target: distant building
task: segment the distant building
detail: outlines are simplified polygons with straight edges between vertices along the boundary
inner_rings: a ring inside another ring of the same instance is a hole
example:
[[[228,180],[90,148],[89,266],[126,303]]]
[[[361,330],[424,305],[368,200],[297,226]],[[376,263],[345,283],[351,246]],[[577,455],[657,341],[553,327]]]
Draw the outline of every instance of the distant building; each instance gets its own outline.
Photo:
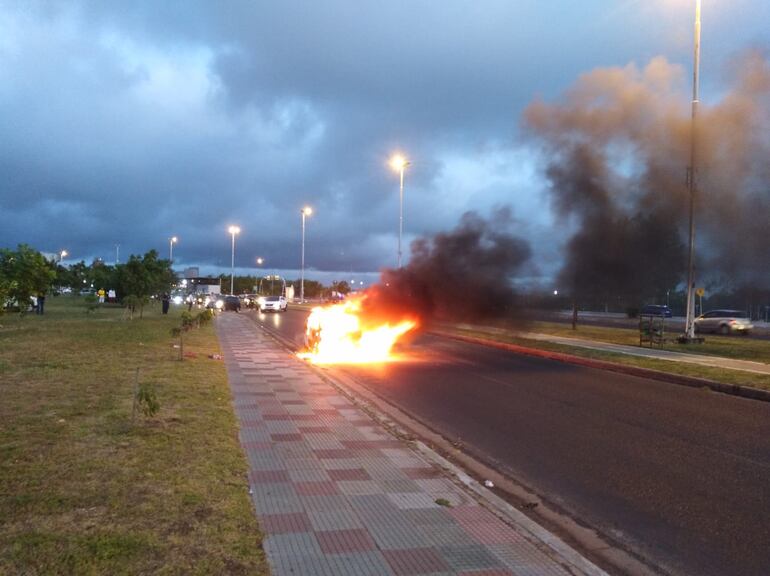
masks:
[[[185,268],[183,273],[183,277],[187,279],[194,279],[199,277],[200,276],[199,271],[199,267],[187,267],[189,268]]]
[[[205,277],[202,278],[187,278],[188,291],[191,293],[214,294],[221,294],[221,278]]]

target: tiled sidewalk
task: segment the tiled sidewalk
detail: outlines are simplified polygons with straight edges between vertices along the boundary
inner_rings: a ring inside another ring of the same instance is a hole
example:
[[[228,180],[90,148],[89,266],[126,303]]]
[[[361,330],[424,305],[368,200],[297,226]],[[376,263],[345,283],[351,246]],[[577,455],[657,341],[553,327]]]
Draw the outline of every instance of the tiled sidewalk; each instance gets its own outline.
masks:
[[[264,545],[273,576],[293,575],[360,576],[374,575],[463,574],[480,576],[519,575],[527,576],[585,574],[543,543],[508,526],[410,448],[408,444],[393,437],[331,385],[323,381],[314,370],[272,341],[246,315],[222,314],[216,321],[240,428],[240,439],[250,466],[250,488],[256,513],[265,536]]]

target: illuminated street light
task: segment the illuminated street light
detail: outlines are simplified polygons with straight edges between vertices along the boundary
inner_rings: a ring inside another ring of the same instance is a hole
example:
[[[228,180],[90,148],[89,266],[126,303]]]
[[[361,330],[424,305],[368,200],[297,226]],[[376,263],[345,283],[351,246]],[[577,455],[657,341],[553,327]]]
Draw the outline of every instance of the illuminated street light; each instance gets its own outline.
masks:
[[[391,167],[400,173],[399,220],[398,258],[398,268],[402,268],[402,246],[403,224],[403,202],[404,180],[404,172],[406,167],[412,163],[398,153],[391,158],[390,163]]]
[[[65,250],[61,250],[59,254],[60,258],[59,263],[61,264],[65,256],[66,257],[68,254],[69,253]]]
[[[694,292],[695,288],[694,271],[694,253],[695,235],[694,212],[695,198],[697,191],[697,168],[696,164],[697,156],[697,139],[696,135],[697,127],[697,114],[699,102],[700,37],[701,33],[701,0],[696,0],[695,11],[694,38],[693,96],[692,101],[690,165],[688,171],[689,203],[689,242],[687,288],[686,319],[684,341],[691,341],[695,339],[694,305],[695,301]]]
[[[312,209],[306,205],[305,207],[301,209],[302,232],[301,255],[301,279],[300,302],[304,302],[304,275],[305,253],[305,223],[306,217],[312,215]]]
[[[173,246],[178,240],[177,236],[172,236],[174,237],[169,238],[169,260],[172,264],[173,262]]]
[[[240,233],[241,229],[237,226],[231,225],[228,229],[228,231],[231,235],[232,240],[231,261],[231,287],[230,294],[234,294],[234,265],[235,243],[235,236]]]

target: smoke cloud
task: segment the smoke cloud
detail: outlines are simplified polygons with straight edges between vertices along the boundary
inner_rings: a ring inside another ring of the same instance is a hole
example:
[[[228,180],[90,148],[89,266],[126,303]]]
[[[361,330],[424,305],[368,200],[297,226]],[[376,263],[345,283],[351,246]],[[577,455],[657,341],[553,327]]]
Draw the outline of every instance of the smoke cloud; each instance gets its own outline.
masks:
[[[506,318],[512,317],[516,309],[516,295],[512,286],[514,275],[529,258],[531,251],[527,242],[513,235],[512,230],[514,224],[509,208],[500,208],[488,220],[473,212],[465,213],[456,228],[450,232],[416,240],[411,246],[411,258],[408,265],[401,269],[387,269],[382,272],[380,283],[367,290],[364,306],[365,317],[374,320],[395,315],[417,317],[423,324],[432,320],[455,321]]]
[[[596,70],[582,76],[558,103],[535,102],[525,110],[524,121],[529,139],[542,148],[553,207],[564,224],[576,230],[568,242],[559,281],[571,287],[578,298],[620,297],[637,304],[685,282],[689,200],[686,169],[690,162],[690,137],[689,76],[682,68],[657,57],[642,69],[633,65]],[[727,87],[719,101],[700,104],[696,133],[696,280],[699,285],[727,288],[751,282],[770,288],[770,258],[765,233],[770,219],[770,66],[764,54],[750,51],[735,59],[726,80]]]

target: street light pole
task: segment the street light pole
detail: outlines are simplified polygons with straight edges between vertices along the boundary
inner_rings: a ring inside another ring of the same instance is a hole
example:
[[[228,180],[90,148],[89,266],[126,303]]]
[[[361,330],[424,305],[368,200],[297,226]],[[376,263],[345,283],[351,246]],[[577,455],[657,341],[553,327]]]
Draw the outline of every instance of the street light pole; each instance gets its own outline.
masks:
[[[66,257],[68,254],[69,253],[65,250],[61,250],[59,256],[60,254],[60,258],[59,263],[61,265],[63,261],[64,257]]]
[[[306,216],[312,215],[312,208],[305,206],[301,211],[302,231],[301,254],[301,281],[300,302],[304,302],[304,275],[305,253],[305,224]]]
[[[690,164],[688,172],[689,204],[689,241],[688,264],[685,340],[691,340],[695,339],[694,307],[695,303],[694,294],[695,287],[694,274],[694,261],[695,227],[694,218],[695,198],[697,191],[697,114],[699,102],[699,78],[700,56],[701,16],[701,0],[696,0],[694,32],[694,59],[692,113],[691,120]]]
[[[232,242],[231,255],[231,287],[230,294],[234,294],[234,264],[235,242],[235,235],[241,232],[239,226],[231,226],[227,229],[231,235]]]
[[[403,207],[404,185],[404,173],[406,166],[412,164],[400,155],[396,155],[391,160],[391,166],[400,172],[400,183],[399,206],[399,226],[398,249],[398,268],[402,268],[402,246],[403,224]]]
[[[172,264],[173,262],[173,244],[177,242],[178,238],[176,236],[172,236],[174,237],[169,238],[169,260]]]

